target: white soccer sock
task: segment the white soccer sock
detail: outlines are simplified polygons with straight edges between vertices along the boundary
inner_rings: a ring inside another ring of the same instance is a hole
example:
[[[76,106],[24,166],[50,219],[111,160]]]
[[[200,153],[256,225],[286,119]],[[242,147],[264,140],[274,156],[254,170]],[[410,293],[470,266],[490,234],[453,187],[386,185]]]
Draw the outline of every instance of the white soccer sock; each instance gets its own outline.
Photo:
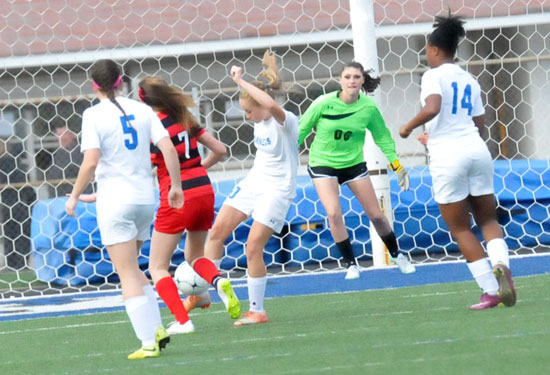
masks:
[[[219,270],[220,268],[220,264],[221,266],[222,259],[210,259],[214,264],[217,268]]]
[[[265,293],[267,278],[266,276],[257,278],[255,278],[248,276],[248,291],[250,306],[249,310],[254,312],[263,313],[264,311],[264,303]]]
[[[150,306],[151,304],[148,298],[145,295],[141,296],[132,297],[124,301],[126,311],[129,317],[135,333],[138,338],[142,341],[142,346],[147,347],[152,347],[155,343],[155,335],[156,327],[152,324],[150,315],[152,310]]]
[[[470,271],[475,279],[477,283],[484,293],[491,295],[496,295],[499,288],[498,283],[487,258],[482,258],[482,259],[472,262],[467,263]]]
[[[157,298],[157,295],[152,285],[146,285],[142,287],[145,295],[148,299],[151,306],[152,311],[151,320],[155,328],[155,329],[159,327],[163,326],[161,317],[160,310]]]
[[[500,238],[497,238],[492,240],[487,243],[487,252],[490,259],[493,267],[498,263],[501,263],[505,265],[509,268],[510,267],[509,260],[509,250],[507,245],[504,239]]]

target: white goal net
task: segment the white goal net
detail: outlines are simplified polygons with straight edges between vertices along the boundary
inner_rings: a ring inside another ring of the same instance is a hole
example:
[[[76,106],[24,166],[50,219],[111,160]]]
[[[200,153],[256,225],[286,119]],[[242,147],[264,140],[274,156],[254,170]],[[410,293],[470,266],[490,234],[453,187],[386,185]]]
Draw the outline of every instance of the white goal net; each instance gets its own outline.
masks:
[[[202,0],[198,1],[94,0],[4,0],[0,5],[3,17],[0,35],[0,298],[117,287],[117,280],[95,225],[95,205],[82,204],[78,220],[64,216],[64,194],[70,191],[82,159],[79,144],[82,111],[94,103],[88,71],[95,59],[112,58],[123,67],[125,94],[137,98],[137,81],[148,75],[161,76],[193,97],[201,124],[228,147],[228,156],[209,173],[215,185],[217,209],[238,179],[251,167],[254,158],[253,129],[238,106],[238,90],[228,74],[231,64],[243,65],[249,79],[255,78],[261,70],[261,57],[267,48],[276,53],[288,93],[278,98],[285,108],[300,116],[317,96],[338,88],[337,76],[344,63],[353,60],[353,44],[363,42],[352,38],[348,0]],[[484,136],[495,160],[495,184],[500,220],[505,229],[508,243],[515,255],[546,252],[550,242],[550,146],[550,105],[550,1],[488,1],[465,0],[447,2],[452,12],[466,17],[467,36],[459,47],[458,62],[479,79],[486,105],[487,132]],[[434,16],[449,11],[441,1],[429,0],[406,1],[380,0],[374,2],[379,69],[382,80],[379,106],[394,136],[400,160],[412,175],[411,191],[400,193],[392,174],[391,189],[394,226],[401,249],[409,254],[415,263],[438,262],[461,259],[433,200],[426,151],[417,141],[399,139],[397,131],[419,108],[420,77],[427,68],[424,47]],[[324,211],[304,168],[308,160],[307,149],[301,151],[299,188],[283,231],[271,239],[264,250],[269,274],[325,271],[339,267],[339,255],[330,236]],[[367,218],[346,187],[342,189],[342,206],[356,255],[364,267],[373,265]],[[234,278],[242,275],[246,265],[244,249],[249,226],[247,221],[228,239],[222,268]],[[148,248],[146,244],[140,264],[146,269]],[[177,251],[173,263],[183,260],[182,250]]]

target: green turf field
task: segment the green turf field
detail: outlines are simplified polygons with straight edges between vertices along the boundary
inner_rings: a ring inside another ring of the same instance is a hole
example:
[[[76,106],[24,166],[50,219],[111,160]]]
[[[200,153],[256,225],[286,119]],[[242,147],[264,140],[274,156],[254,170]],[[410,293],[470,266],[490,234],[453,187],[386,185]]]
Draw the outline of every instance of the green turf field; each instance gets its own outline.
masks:
[[[220,304],[213,305],[209,310],[195,312],[192,316],[197,332],[189,335],[175,336],[160,358],[134,361],[127,360],[126,356],[139,346],[124,312],[0,323],[0,375],[23,374],[179,374],[498,374],[547,374],[550,370],[550,314],[548,289],[550,276],[541,276],[517,278],[518,302],[514,308],[501,307],[473,313],[466,308],[480,297],[474,282],[433,285],[395,289],[271,299],[266,303],[270,323],[258,326],[235,328]],[[165,323],[170,321],[168,310],[162,309]]]

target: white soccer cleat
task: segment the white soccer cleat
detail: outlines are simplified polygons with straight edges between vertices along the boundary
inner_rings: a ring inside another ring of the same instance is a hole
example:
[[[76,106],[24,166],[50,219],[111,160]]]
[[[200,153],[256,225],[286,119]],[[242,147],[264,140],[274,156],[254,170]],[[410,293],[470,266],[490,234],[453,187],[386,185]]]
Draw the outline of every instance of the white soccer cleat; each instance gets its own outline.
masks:
[[[345,278],[346,280],[350,280],[359,279],[360,277],[360,269],[358,265],[351,265],[348,269]]]
[[[400,252],[396,258],[394,258],[390,256],[392,262],[398,266],[401,272],[405,274],[414,273],[416,270],[415,266],[411,263],[407,257],[401,253]]]
[[[165,331],[171,335],[182,334],[187,334],[195,332],[195,329],[193,324],[191,320],[188,320],[186,323],[182,324],[176,321],[171,323]]]

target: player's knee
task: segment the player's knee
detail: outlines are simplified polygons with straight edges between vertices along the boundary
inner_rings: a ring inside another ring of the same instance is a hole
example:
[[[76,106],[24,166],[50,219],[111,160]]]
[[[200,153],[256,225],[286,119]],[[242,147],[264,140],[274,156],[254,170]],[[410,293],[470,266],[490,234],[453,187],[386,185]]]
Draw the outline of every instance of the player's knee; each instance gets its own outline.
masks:
[[[327,209],[327,217],[330,223],[333,224],[338,224],[342,222],[343,222],[342,214],[340,210],[336,209]]]
[[[480,227],[490,227],[495,225],[499,225],[497,219],[496,214],[488,213],[487,212],[483,213],[479,212],[481,213],[476,213],[475,218],[476,224]]]
[[[246,253],[247,259],[249,262],[254,261],[260,257],[263,256],[263,247],[260,247],[254,244],[248,243],[245,251]]]
[[[214,225],[209,232],[209,236],[208,239],[209,241],[218,242],[223,242],[225,241],[224,232],[223,228],[219,225]]]

